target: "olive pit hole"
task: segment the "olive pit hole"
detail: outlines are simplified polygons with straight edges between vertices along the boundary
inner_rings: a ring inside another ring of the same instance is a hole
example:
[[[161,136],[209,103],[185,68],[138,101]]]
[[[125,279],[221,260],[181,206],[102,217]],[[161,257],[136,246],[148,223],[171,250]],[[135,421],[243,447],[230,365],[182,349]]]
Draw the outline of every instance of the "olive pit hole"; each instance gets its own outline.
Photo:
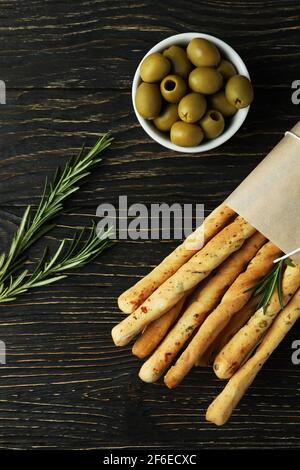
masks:
[[[175,81],[171,80],[167,80],[165,83],[165,90],[168,91],[173,91],[175,89],[176,85]]]
[[[213,112],[212,113],[211,111],[210,116],[213,121],[218,121],[219,119],[219,115],[217,113]]]

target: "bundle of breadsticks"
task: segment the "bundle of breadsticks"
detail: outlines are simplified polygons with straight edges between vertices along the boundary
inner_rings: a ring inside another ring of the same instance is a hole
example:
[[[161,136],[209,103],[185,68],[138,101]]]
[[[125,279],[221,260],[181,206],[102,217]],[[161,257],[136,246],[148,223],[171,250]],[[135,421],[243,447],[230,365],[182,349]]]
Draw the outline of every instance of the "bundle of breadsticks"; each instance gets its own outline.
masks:
[[[204,234],[204,246],[197,251],[191,249],[190,237],[177,248],[151,272],[119,297],[119,307],[127,316],[111,331],[116,346],[124,346],[140,334],[133,346],[133,354],[142,359],[147,358],[140,370],[139,375],[144,382],[155,382],[164,374],[165,384],[170,388],[175,388],[195,365],[211,365],[219,378],[230,379],[223,392],[210,406],[207,412],[207,419],[219,425],[225,423],[263,364],[285,335],[300,314],[300,267],[296,264],[286,267],[282,279],[282,291],[286,307],[282,311],[277,292],[273,294],[267,309],[256,309],[260,298],[252,296],[251,287],[272,269],[274,260],[282,255],[282,251],[269,241],[229,207],[222,204],[206,218],[202,227]],[[196,237],[199,230],[194,233]]]
[[[224,389],[207,410],[206,419],[218,425],[226,422],[264,364],[300,316],[300,265],[293,263],[282,265],[281,296],[274,290],[265,307],[259,307],[263,292],[253,295],[253,287],[268,275],[273,268],[276,260],[284,255],[283,251],[260,231],[252,225],[225,201],[206,218],[201,226],[194,232],[153,270],[118,298],[119,309],[127,315],[112,330],[113,341],[118,346],[124,346],[135,339],[132,350],[133,354],[144,361],[139,373],[140,379],[151,384],[164,376],[165,385],[172,389],[181,383],[194,366],[211,367],[218,378],[228,380]],[[269,193],[265,191],[262,197],[267,199]],[[202,244],[196,243],[201,238]]]

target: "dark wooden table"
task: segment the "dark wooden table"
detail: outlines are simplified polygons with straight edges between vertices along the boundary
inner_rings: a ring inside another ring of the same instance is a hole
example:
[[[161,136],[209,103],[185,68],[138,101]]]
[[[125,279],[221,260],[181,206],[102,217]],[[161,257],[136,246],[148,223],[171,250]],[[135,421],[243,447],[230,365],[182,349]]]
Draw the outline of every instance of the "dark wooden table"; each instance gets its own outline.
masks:
[[[0,105],[0,234],[1,250],[6,249],[26,204],[38,204],[45,177],[52,175],[56,167],[77,151],[86,136],[91,144],[100,132],[111,131],[115,139],[114,146],[106,154],[105,163],[94,171],[87,184],[67,204],[69,212],[58,219],[59,227],[47,236],[48,244],[55,246],[60,238],[72,235],[77,227],[89,224],[98,204],[105,202],[116,204],[120,195],[127,195],[129,203],[142,202],[148,205],[155,202],[204,203],[206,213],[218,205],[257,164],[299,117],[299,108],[291,102],[291,82],[299,78],[299,28],[300,6],[298,1],[198,1],[171,0],[159,1],[87,0],[77,1],[34,0],[30,2],[0,0],[0,77],[7,85],[7,105]],[[88,267],[76,271],[65,281],[32,292],[7,305],[1,305],[0,337],[7,345],[7,364],[0,366],[0,448],[87,449],[109,447],[215,448],[300,447],[300,369],[291,362],[291,342],[299,337],[299,328],[295,327],[267,364],[227,425],[219,429],[204,421],[205,409],[223,386],[210,370],[195,369],[175,391],[168,391],[162,383],[146,386],[137,377],[140,362],[131,356],[131,347],[117,349],[113,346],[110,334],[111,327],[121,319],[116,302],[117,296],[147,272],[177,245],[172,241],[121,241]],[[131,104],[131,82],[138,62],[152,45],[174,33],[196,31],[215,35],[230,43],[246,61],[255,86],[255,100],[245,124],[229,142],[214,151],[193,156],[176,154],[152,142],[138,125]],[[40,256],[43,244],[39,243],[30,253],[30,265]]]

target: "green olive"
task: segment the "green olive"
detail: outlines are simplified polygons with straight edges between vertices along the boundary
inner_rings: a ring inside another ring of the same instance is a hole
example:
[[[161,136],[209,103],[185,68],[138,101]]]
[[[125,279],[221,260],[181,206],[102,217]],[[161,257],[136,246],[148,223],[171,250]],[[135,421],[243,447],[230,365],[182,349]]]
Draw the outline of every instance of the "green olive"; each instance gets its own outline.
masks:
[[[182,98],[178,106],[178,112],[180,119],[188,123],[193,123],[199,120],[204,115],[207,106],[205,97],[201,94],[193,92],[186,95]]]
[[[227,60],[222,59],[217,69],[221,74],[223,77],[225,83],[229,78],[233,77],[232,76],[237,74],[237,72],[233,64]]]
[[[181,99],[186,93],[187,87],[185,82],[181,76],[177,75],[167,75],[162,81],[160,85],[161,94],[165,100],[171,103],[178,103]]]
[[[199,66],[214,67],[218,65],[221,59],[219,51],[215,45],[211,42],[205,39],[201,38],[195,38],[188,44],[187,51],[187,55],[189,59],[195,66]]]
[[[161,95],[159,90],[159,86],[156,84],[142,83],[138,86],[135,98],[135,103],[137,110],[140,115],[146,119],[153,119],[159,115],[161,108],[162,102]]]
[[[228,102],[226,98],[225,93],[224,91],[219,91],[219,92],[213,95],[211,95],[209,100],[210,102],[211,108],[221,112],[224,117],[229,117],[234,115],[237,111],[237,109]]]
[[[156,52],[151,54],[145,58],[140,67],[140,75],[143,81],[148,83],[152,83],[161,81],[169,72],[171,67],[169,60],[160,53]]]
[[[213,139],[219,136],[223,131],[225,126],[225,122],[223,117],[221,113],[219,111],[215,110],[209,110],[200,121],[200,125],[203,130],[204,134],[207,139]]]
[[[167,103],[163,109],[160,115],[156,118],[153,121],[157,129],[164,132],[169,131],[174,123],[179,120],[178,112],[178,108],[177,104],[169,103]]]
[[[199,93],[208,94],[213,94],[220,90],[222,86],[223,82],[223,77],[216,69],[208,67],[197,67],[190,73],[189,78],[189,85],[192,90]]]
[[[188,59],[186,53],[184,49],[178,46],[173,45],[164,51],[163,54],[171,63],[172,74],[173,73],[182,77],[187,78],[190,71],[191,71],[192,65]]]
[[[171,129],[170,136],[171,142],[178,146],[185,147],[190,147],[199,145],[204,138],[204,134],[200,126],[195,124],[191,124],[181,121],[177,121],[179,122],[174,123]]]
[[[225,93],[227,101],[231,104],[238,109],[244,108],[251,104],[253,100],[254,96],[253,89],[251,83],[247,77],[240,75],[235,75],[230,78],[226,85],[225,89]]]

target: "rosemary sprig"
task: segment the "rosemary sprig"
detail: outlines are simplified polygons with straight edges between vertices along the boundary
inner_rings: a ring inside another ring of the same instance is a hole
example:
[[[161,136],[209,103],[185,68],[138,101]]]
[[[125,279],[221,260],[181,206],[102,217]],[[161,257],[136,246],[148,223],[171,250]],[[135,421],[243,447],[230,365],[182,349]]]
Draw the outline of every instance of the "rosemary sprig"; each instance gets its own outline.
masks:
[[[246,292],[253,291],[253,296],[260,295],[261,297],[260,301],[257,307],[257,309],[263,308],[263,312],[266,313],[266,311],[272,296],[275,291],[277,292],[279,302],[282,310],[284,307],[284,302],[282,290],[282,277],[284,264],[285,265],[294,267],[295,266],[291,260],[288,258],[279,261],[270,272],[266,275],[253,286],[245,291]]]
[[[67,240],[63,239],[55,253],[49,258],[48,248],[46,248],[40,261],[31,275],[25,270],[16,276],[10,276],[8,283],[2,282],[0,285],[0,303],[12,301],[18,296],[34,288],[54,283],[67,277],[66,271],[83,266],[101,253],[113,243],[109,238],[110,230],[104,232],[100,235],[96,233],[94,224],[86,241],[82,242],[85,230],[84,229],[77,233],[67,249],[66,250]]]
[[[1,254],[0,259],[0,283],[7,279],[20,268],[24,261],[23,254],[32,244],[54,227],[54,225],[49,223],[53,218],[62,212],[65,199],[78,190],[83,179],[90,174],[92,168],[102,160],[100,156],[101,152],[110,145],[113,139],[108,134],[104,134],[86,154],[84,145],[77,156],[72,158],[64,167],[57,170],[53,181],[48,184],[47,179],[46,180],[42,197],[38,207],[33,216],[31,206],[27,207],[23,215],[20,225],[13,238],[11,245],[7,254]]]

